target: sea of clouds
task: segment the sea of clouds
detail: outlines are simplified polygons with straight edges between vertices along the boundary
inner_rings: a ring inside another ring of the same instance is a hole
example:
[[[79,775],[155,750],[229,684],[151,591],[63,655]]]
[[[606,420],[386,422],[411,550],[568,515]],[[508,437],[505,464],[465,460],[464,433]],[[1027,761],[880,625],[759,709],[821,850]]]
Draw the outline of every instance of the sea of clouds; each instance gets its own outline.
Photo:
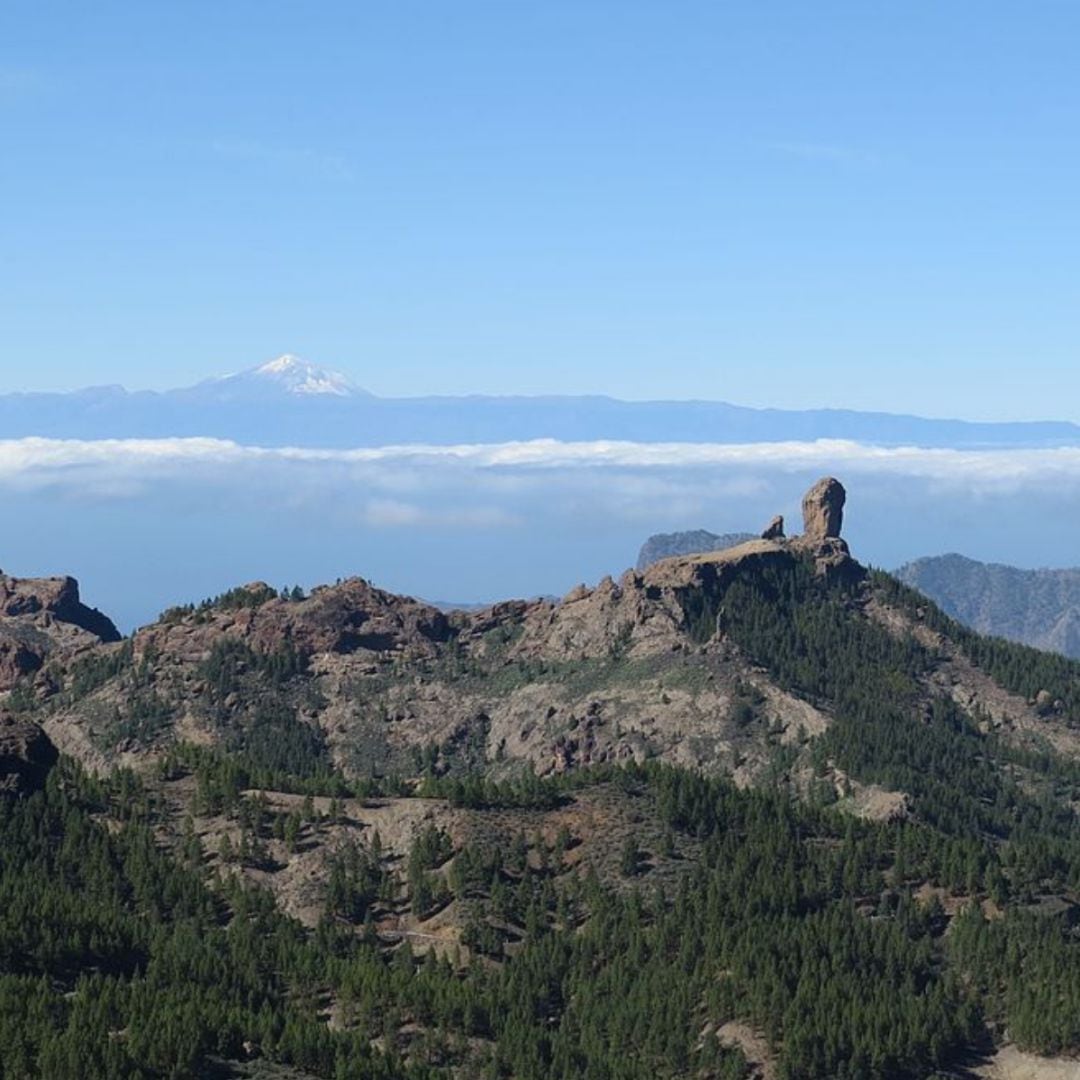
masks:
[[[821,474],[837,475],[849,488],[848,535],[858,555],[881,566],[947,550],[1024,565],[1080,563],[1073,539],[1080,520],[1080,449],[964,450],[880,447],[840,440],[744,444],[528,441],[460,446],[415,445],[343,450],[247,446],[216,438],[81,440],[29,438],[0,441],[0,490],[18,527],[0,541],[0,565],[24,574],[84,570],[104,607],[120,610],[121,621],[140,622],[164,605],[256,577],[310,583],[356,572],[399,590],[461,601],[557,591],[633,564],[639,543],[651,532],[704,527],[718,532],[759,529],[775,512],[784,512],[797,532],[799,496]]]

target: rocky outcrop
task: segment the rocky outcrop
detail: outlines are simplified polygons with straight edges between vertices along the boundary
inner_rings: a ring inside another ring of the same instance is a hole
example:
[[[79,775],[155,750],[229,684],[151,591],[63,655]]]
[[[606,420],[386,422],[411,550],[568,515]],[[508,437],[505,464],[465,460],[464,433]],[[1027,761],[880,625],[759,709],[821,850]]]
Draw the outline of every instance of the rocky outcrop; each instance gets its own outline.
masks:
[[[434,655],[435,645],[447,641],[453,633],[450,618],[439,609],[408,597],[392,595],[359,578],[351,578],[334,585],[315,589],[309,597],[297,600],[277,596],[266,584],[255,582],[233,592],[229,601],[178,614],[137,632],[133,639],[134,655],[157,654],[188,656],[206,652],[222,636],[238,639],[258,653],[271,654],[290,648],[302,654],[396,653],[415,657]]]
[[[42,788],[49,771],[56,762],[58,755],[56,748],[38,725],[0,712],[0,795],[25,795]]]
[[[793,553],[813,555],[820,572],[832,574],[847,571],[857,565],[850,558],[849,549],[841,537],[846,492],[842,484],[833,477],[824,477],[805,493],[802,503],[804,525],[802,535],[788,540],[785,536],[784,517],[775,515],[757,539],[750,534],[730,534],[722,536],[703,531],[653,535],[642,548],[637,565],[639,573],[658,563],[689,558],[703,558],[710,562],[716,562],[716,556],[723,556],[721,562],[730,563],[729,555],[738,558],[750,553],[750,542],[755,540],[775,544],[788,545]],[[752,554],[761,555],[760,550],[754,549]]]
[[[11,628],[0,625],[0,690],[10,689],[21,679],[39,670],[48,651],[49,641],[44,635],[34,634],[23,628]]]
[[[808,543],[840,538],[843,521],[843,511],[846,500],[846,492],[842,484],[834,478],[826,477],[817,482],[805,495],[802,502],[804,524],[803,539]]]
[[[784,538],[784,519],[782,515],[776,515],[769,523],[761,534],[761,538],[767,540],[776,540]]]
[[[0,616],[10,617],[37,616],[45,626],[52,621],[63,623],[85,631],[104,642],[119,641],[121,636],[112,621],[97,609],[91,608],[81,602],[78,582],[69,576],[34,579],[15,578],[0,573]]]
[[[0,573],[0,691],[11,689],[18,681],[40,670],[50,656],[71,654],[99,644],[121,640],[115,625],[104,614],[81,603],[77,581],[70,577],[32,579],[16,578]]]
[[[811,557],[818,573],[834,580],[859,581],[865,574],[865,569],[851,557],[848,545],[841,537],[846,492],[842,484],[834,478],[824,477],[811,487],[802,500],[804,532],[789,543],[794,551]]]
[[[439,747],[440,760],[488,761],[496,773],[509,773],[520,760],[544,770],[658,756],[700,768],[739,768],[748,777],[765,759],[764,728],[742,731],[733,720],[737,690],[758,676],[725,627],[725,593],[736,581],[781,575],[810,561],[825,573],[860,570],[839,536],[784,539],[779,520],[769,534],[723,550],[663,559],[646,568],[571,589],[562,600],[508,601],[477,612],[447,612],[408,597],[392,595],[357,577],[301,595],[280,596],[261,582],[239,587],[214,601],[166,612],[158,622],[137,632],[123,648],[99,646],[99,661],[80,674],[85,693],[55,696],[42,721],[56,746],[94,770],[153,759],[174,739],[212,745],[269,722],[322,733],[315,741],[349,775],[392,775],[410,769],[417,747]],[[770,722],[781,721],[794,734],[804,722],[801,706],[779,699],[769,706]]]
[[[757,566],[790,564],[795,557],[810,557],[818,573],[834,580],[859,581],[866,571],[851,557],[847,543],[840,537],[846,493],[839,480],[827,477],[816,483],[805,495],[803,501],[804,533],[789,539],[784,536],[784,521],[780,514],[773,518],[760,537],[722,550],[662,560],[646,571],[646,581],[678,588],[696,587],[708,579],[710,585],[723,584],[737,572]],[[702,571],[704,564],[712,568],[707,574]]]

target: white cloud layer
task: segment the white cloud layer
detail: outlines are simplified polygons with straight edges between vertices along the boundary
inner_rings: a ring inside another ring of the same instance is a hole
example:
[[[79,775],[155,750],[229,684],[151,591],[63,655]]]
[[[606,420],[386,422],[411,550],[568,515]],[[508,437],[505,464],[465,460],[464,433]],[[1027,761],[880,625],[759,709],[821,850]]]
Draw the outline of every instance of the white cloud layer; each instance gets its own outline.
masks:
[[[444,485],[448,475],[466,478],[492,492],[512,492],[544,473],[559,473],[570,490],[580,485],[575,477],[594,472],[610,477],[620,473],[626,494],[660,495],[689,482],[695,489],[706,474],[711,489],[729,485],[733,495],[755,488],[754,477],[764,473],[836,472],[841,478],[861,475],[916,478],[943,486],[958,486],[968,493],[1003,493],[1026,487],[1070,487],[1080,483],[1080,448],[997,450],[966,450],[878,447],[838,440],[744,444],[525,441],[499,444],[440,446],[417,445],[341,450],[254,447],[214,438],[136,439],[87,441],[29,438],[0,441],[0,485],[25,490],[60,488],[103,497],[122,497],[139,493],[148,484],[171,478],[235,484],[260,477],[302,480],[304,485],[355,483],[375,491],[422,492]],[[374,504],[373,515],[408,517],[391,503]]]
[[[792,442],[744,445],[534,441],[487,445],[385,447],[347,450],[267,449],[211,438],[79,441],[30,438],[0,441],[0,493],[11,521],[0,546],[2,564],[27,573],[77,572],[126,626],[145,620],[162,607],[256,577],[314,583],[356,572],[400,591],[459,600],[565,591],[572,583],[622,571],[651,532],[704,527],[717,532],[754,531],[779,511],[797,532],[801,494],[820,475],[835,474],[849,487],[845,532],[858,558],[889,567],[922,555],[956,551],[987,560],[1026,566],[1073,564],[1080,519],[1080,448],[971,451],[879,448],[846,441]]]

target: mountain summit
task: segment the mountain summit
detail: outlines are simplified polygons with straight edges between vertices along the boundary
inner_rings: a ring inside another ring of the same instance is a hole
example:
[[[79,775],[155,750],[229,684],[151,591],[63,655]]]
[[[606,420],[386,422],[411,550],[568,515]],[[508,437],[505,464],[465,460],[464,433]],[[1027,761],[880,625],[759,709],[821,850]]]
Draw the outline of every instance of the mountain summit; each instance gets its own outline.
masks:
[[[318,367],[291,354],[285,354],[254,369],[250,375],[273,381],[292,394],[347,396],[351,395],[358,390],[345,375]]]
[[[321,397],[348,398],[365,395],[346,375],[313,364],[291,354],[284,354],[274,359],[238,373],[207,381],[194,388],[201,396],[209,393],[213,398],[231,400],[256,397],[285,395],[304,398]]]

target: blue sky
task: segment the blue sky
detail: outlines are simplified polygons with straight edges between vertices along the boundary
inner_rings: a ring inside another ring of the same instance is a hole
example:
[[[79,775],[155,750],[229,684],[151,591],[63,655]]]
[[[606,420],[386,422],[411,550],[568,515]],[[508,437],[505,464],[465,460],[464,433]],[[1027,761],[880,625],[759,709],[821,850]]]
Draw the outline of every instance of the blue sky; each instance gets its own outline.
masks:
[[[835,405],[994,418],[1079,417],[1080,83],[1075,63],[1080,7],[1070,2],[764,3],[475,3],[66,3],[7,1],[0,10],[0,391],[119,382],[138,388],[184,384],[290,351],[347,373],[377,393],[604,392],[624,397],[704,397],[787,407]]]

